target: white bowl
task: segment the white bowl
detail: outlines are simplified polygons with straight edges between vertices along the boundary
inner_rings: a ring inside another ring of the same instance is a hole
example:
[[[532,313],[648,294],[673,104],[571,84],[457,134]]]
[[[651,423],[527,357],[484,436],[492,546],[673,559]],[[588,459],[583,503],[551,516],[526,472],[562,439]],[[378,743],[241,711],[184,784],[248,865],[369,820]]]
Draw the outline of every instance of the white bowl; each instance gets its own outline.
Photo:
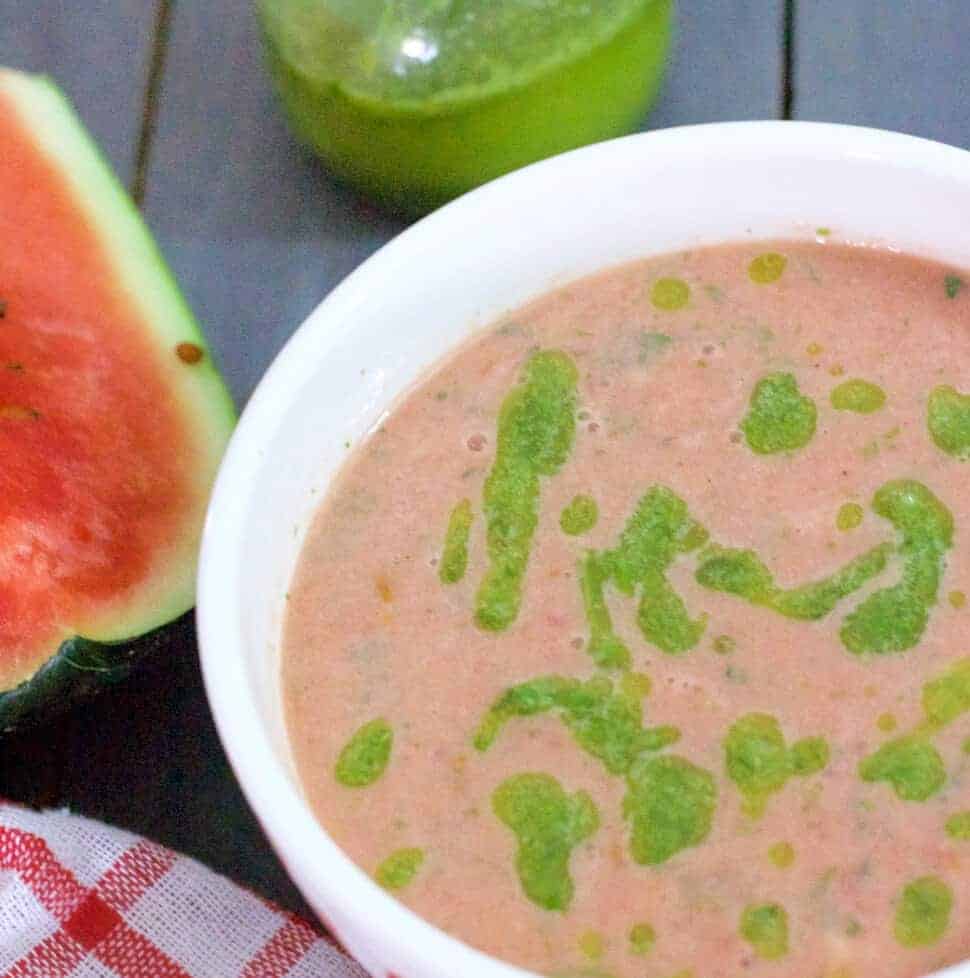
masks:
[[[290,340],[254,393],[228,449],[214,492],[203,539],[198,596],[198,624],[206,688],[221,737],[243,789],[287,869],[312,906],[375,978],[521,978],[528,973],[483,955],[421,920],[376,885],[338,849],[306,805],[290,758],[281,706],[279,674],[279,637],[284,595],[311,515],[347,454],[344,442],[360,440],[443,353],[502,312],[563,282],[624,260],[701,245],[748,238],[808,238],[820,224],[832,228],[837,239],[886,246],[970,267],[970,152],[887,132],[821,124],[764,122],[698,126],[638,135],[566,154],[502,178],[436,212],[387,245],[334,290]],[[970,978],[969,961],[948,971],[948,978]]]

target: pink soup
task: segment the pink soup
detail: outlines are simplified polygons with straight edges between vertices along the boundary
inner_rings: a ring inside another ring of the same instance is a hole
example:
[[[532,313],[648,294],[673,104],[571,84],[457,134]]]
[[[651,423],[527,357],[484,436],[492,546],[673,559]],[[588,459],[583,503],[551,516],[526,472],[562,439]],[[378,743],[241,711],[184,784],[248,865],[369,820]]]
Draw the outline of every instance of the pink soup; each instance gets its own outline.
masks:
[[[910,256],[833,244],[823,233],[817,243],[766,242],[695,250],[629,264],[568,285],[502,318],[427,375],[349,458],[308,534],[288,598],[282,667],[288,728],[305,793],[322,824],[349,856],[418,914],[480,950],[545,975],[608,978],[914,978],[970,956],[970,479],[970,275]]]

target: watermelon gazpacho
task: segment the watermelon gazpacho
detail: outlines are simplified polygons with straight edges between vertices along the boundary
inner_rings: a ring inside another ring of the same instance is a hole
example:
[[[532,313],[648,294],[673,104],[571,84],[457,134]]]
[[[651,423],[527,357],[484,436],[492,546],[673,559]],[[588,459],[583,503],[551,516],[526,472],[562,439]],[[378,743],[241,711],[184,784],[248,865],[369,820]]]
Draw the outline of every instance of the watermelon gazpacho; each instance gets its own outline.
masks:
[[[340,472],[308,533],[287,597],[281,675],[289,734],[306,799],[334,839],[376,881],[429,921],[491,955],[556,978],[915,978],[970,956],[970,496],[970,274],[916,257],[836,243],[820,228],[817,241],[746,242],[659,256],[575,282],[508,314],[438,367],[386,414]]]
[[[119,678],[158,628],[188,610],[193,602],[196,553],[208,493],[234,418],[231,401],[195,323],[139,215],[66,100],[49,80],[4,70],[0,74],[0,448],[4,460],[0,478],[0,730],[99,683]]]

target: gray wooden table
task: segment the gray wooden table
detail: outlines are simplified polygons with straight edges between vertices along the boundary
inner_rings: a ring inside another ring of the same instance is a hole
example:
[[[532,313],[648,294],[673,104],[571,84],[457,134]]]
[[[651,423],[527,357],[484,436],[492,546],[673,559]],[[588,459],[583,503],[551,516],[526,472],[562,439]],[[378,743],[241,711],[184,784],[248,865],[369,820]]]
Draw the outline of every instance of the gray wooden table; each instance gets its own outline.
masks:
[[[205,328],[240,406],[290,333],[335,284],[403,227],[338,185],[288,137],[261,62],[259,42],[247,0],[6,0],[0,6],[0,63],[52,74],[67,91],[137,199]],[[679,43],[661,101],[645,125],[655,127],[720,120],[762,118],[822,119],[902,130],[970,148],[970,2],[962,0],[681,0]],[[191,854],[292,909],[304,909],[240,795],[214,732],[199,678],[191,623],[174,629],[169,654],[145,668],[130,683],[35,733],[0,741],[0,795],[36,804],[68,804],[74,809],[141,832]]]

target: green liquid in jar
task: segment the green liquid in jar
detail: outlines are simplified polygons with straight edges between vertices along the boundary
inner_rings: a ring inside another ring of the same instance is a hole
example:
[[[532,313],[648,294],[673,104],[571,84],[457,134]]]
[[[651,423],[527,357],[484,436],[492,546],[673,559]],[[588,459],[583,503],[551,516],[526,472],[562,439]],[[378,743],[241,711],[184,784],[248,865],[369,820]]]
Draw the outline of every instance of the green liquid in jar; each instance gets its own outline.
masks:
[[[257,0],[270,68],[294,132],[326,161],[335,174],[392,208],[413,213],[427,210],[510,170],[561,151],[632,131],[639,125],[659,86],[672,31],[673,0]]]

